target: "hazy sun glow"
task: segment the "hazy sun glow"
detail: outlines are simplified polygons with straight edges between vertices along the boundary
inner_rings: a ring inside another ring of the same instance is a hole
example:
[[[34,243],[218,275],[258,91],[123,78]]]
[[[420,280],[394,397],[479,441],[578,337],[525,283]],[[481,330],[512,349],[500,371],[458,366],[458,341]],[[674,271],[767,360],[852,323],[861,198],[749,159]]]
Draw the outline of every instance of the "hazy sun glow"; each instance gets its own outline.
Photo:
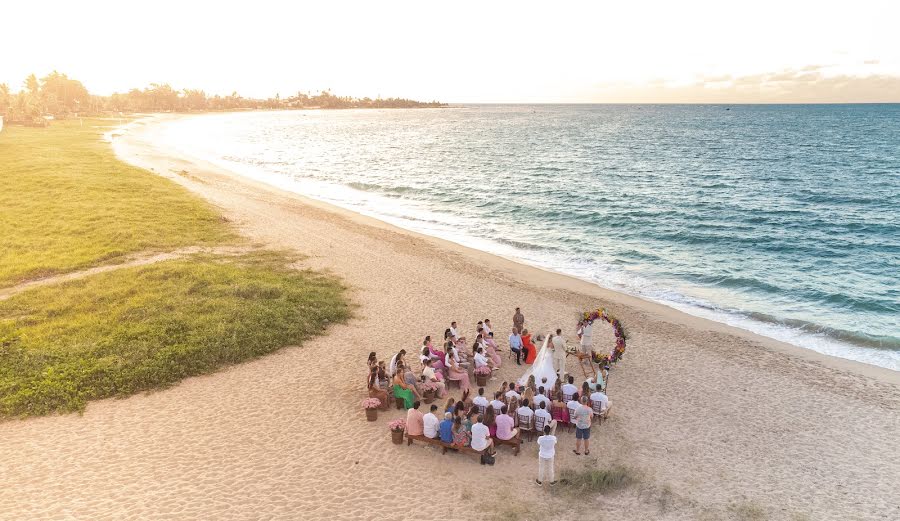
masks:
[[[4,5],[0,44],[0,80],[18,91],[26,74],[43,75],[54,69],[81,80],[91,91],[103,95],[159,81],[225,95],[235,90],[246,96],[264,97],[325,89],[352,96],[395,96],[452,102],[900,101],[900,2],[893,0],[859,0],[849,2],[770,0],[731,2],[716,1],[468,2],[355,2],[335,1],[310,3],[164,0],[148,3],[86,1],[16,2]]]

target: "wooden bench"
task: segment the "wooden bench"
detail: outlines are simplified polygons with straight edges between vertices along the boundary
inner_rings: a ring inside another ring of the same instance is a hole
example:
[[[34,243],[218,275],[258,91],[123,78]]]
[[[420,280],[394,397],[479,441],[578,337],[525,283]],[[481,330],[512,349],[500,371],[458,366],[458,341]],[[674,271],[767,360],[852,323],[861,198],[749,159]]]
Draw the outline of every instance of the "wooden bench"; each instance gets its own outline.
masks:
[[[494,441],[495,446],[505,445],[510,446],[514,448],[514,455],[518,456],[521,446],[521,431],[518,435],[509,440],[503,440],[496,437],[491,437]]]
[[[419,441],[428,444],[438,446],[442,448],[442,454],[445,454],[449,450],[470,454],[481,455],[483,451],[478,451],[467,446],[465,447],[456,447],[451,444],[443,442],[439,439],[434,439],[426,437],[423,435],[410,435],[406,432],[407,446],[412,445],[413,441]]]

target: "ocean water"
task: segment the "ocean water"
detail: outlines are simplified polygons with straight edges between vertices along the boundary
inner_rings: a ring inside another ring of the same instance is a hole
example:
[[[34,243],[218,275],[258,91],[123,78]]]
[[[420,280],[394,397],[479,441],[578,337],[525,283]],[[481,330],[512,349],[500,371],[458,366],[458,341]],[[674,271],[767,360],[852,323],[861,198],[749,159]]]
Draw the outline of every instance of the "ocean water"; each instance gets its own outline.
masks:
[[[900,105],[738,106],[655,105],[483,106],[442,109],[262,112],[204,115],[166,123],[162,134],[169,145],[242,174],[408,228],[580,278],[820,352],[900,370]]]

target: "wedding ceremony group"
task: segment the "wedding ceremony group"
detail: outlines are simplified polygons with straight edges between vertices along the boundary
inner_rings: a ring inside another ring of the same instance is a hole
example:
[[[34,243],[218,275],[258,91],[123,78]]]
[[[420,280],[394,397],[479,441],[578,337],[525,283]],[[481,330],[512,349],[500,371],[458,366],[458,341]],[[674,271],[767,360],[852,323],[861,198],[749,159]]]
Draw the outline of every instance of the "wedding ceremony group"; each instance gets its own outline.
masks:
[[[611,405],[607,392],[610,363],[618,360],[624,352],[624,329],[602,309],[580,315],[574,331],[577,339],[571,348],[560,327],[551,333],[533,335],[526,326],[524,314],[516,307],[505,344],[501,347],[495,339],[494,326],[488,318],[476,323],[471,343],[455,320],[445,331],[439,349],[429,335],[409,356],[404,348],[385,361],[372,352],[368,356],[367,398],[362,403],[369,421],[377,421],[377,411],[388,411],[392,407],[406,411],[406,417],[389,422],[393,443],[402,444],[405,436],[408,446],[415,441],[439,447],[442,452],[472,453],[479,456],[481,465],[494,465],[499,446],[507,445],[518,456],[522,443],[537,438],[539,467],[535,483],[556,485],[554,462],[558,442],[557,429],[574,430],[575,443],[572,450],[575,455],[589,455],[592,426],[599,426],[609,416]],[[611,323],[616,340],[615,346],[609,354],[598,352],[593,346],[593,322],[598,319]],[[507,361],[525,369],[516,379],[502,380],[499,376],[505,350]],[[459,388],[459,398],[451,396],[451,387]]]

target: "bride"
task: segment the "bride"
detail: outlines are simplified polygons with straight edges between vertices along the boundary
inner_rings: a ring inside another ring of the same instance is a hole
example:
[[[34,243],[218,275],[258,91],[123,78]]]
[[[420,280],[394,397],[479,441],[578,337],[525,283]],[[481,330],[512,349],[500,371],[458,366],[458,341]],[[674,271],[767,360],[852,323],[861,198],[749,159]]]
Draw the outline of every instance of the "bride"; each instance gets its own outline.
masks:
[[[547,390],[551,389],[557,380],[557,374],[554,368],[552,358],[553,350],[547,347],[553,335],[552,334],[545,337],[543,343],[534,360],[533,364],[518,381],[518,384],[524,386],[527,382],[530,376],[534,376],[536,382],[541,382],[542,378],[546,378],[546,384],[538,384],[544,385]]]

